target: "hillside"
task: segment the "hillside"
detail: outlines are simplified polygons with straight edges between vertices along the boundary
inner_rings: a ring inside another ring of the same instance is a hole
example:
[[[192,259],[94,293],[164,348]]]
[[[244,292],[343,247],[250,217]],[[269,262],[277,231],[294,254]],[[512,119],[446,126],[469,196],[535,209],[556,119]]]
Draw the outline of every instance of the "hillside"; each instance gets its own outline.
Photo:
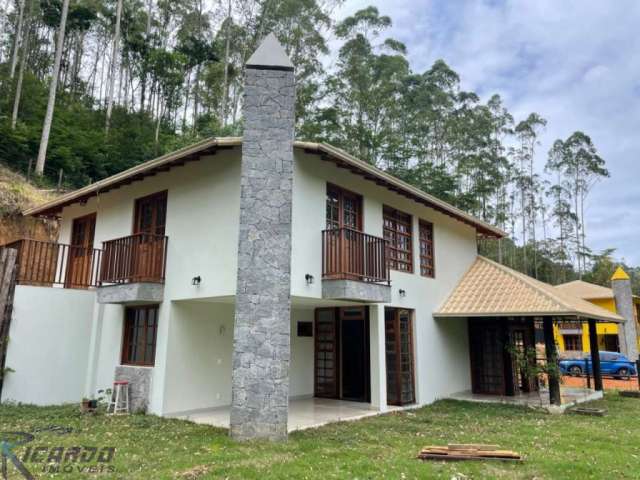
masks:
[[[57,193],[39,189],[28,183],[23,176],[0,164],[0,245],[22,238],[31,238],[41,240],[56,240],[58,233],[58,222],[54,220],[39,219],[21,216],[21,212],[25,209],[47,201],[55,197]]]

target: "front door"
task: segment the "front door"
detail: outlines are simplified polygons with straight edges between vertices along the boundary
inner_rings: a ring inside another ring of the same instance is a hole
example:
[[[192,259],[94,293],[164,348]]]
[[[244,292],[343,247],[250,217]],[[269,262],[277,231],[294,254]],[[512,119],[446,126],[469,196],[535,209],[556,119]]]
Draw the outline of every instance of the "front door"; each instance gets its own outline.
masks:
[[[318,397],[366,402],[370,401],[369,331],[369,326],[366,307],[354,307],[334,308],[316,308],[315,325],[315,384],[314,393]]]
[[[341,368],[341,399],[364,402],[370,401],[369,375],[370,371],[369,344],[369,324],[365,308],[361,307],[348,307],[339,309],[340,322]]]
[[[167,192],[163,191],[152,195],[137,199],[135,204],[134,233],[132,248],[132,281],[153,281],[162,278],[162,270],[164,263],[164,252]]]
[[[391,405],[403,405],[415,403],[415,393],[413,347],[412,312],[406,309],[385,308],[385,332],[387,387],[387,403]]]
[[[68,288],[86,288],[90,286],[94,269],[93,260],[93,248],[95,229],[96,216],[95,213],[74,219],[72,225],[71,240],[69,248],[67,271],[65,286]]]

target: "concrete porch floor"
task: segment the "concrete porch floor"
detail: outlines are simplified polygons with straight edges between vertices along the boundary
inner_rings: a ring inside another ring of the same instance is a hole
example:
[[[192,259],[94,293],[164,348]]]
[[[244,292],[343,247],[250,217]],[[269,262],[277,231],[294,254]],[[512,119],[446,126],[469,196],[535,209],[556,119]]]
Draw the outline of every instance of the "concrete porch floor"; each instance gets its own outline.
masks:
[[[468,401],[486,403],[497,403],[526,406],[545,409],[553,413],[563,413],[566,409],[581,403],[587,402],[599,399],[603,397],[603,392],[596,391],[584,388],[568,387],[561,387],[561,406],[555,406],[550,405],[548,390],[543,389],[539,392],[525,393],[512,396],[507,396],[483,394],[474,394],[470,391],[458,392],[447,398]]]
[[[289,411],[288,428],[289,432],[319,427],[331,423],[345,421],[352,421],[385,413],[374,409],[370,404],[357,402],[317,398],[305,398],[303,399],[293,399],[289,401]],[[229,429],[230,406],[226,406],[180,415],[174,417],[202,424],[206,424]],[[398,410],[401,408],[389,406],[385,412]]]

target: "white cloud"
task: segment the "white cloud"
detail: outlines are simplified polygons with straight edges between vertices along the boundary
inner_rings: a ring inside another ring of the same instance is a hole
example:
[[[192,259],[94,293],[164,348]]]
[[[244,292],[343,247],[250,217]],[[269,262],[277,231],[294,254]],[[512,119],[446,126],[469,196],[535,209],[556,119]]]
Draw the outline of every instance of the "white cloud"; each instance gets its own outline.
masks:
[[[342,18],[371,3],[393,19],[394,25],[388,35],[407,43],[412,69],[424,71],[438,58],[442,58],[461,76],[463,88],[475,90],[485,98],[494,93],[500,94],[516,118],[522,118],[532,111],[538,112],[550,122],[543,136],[538,161],[540,169],[545,163],[547,150],[555,138],[564,138],[577,129],[590,135],[608,165],[612,177],[598,184],[591,195],[587,215],[588,240],[595,251],[614,246],[619,256],[636,265],[640,264],[640,91],[640,36],[636,33],[640,20],[640,2],[633,0],[602,1],[598,0],[504,0],[485,1],[479,0],[354,0],[347,2],[337,13]]]

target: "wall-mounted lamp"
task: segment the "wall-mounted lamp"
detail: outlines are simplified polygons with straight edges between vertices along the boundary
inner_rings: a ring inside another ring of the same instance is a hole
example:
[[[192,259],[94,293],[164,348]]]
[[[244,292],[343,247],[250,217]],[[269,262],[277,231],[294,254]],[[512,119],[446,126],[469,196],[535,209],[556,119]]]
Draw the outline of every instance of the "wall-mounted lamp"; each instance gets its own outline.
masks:
[[[199,286],[201,282],[201,275],[200,277],[199,275],[192,278],[192,285],[197,286]]]
[[[406,295],[406,291],[403,289],[399,289],[399,290],[398,294],[399,292],[400,297],[405,297]]]
[[[314,283],[314,276],[308,273],[306,275],[305,273],[305,278],[307,285],[310,285]]]

